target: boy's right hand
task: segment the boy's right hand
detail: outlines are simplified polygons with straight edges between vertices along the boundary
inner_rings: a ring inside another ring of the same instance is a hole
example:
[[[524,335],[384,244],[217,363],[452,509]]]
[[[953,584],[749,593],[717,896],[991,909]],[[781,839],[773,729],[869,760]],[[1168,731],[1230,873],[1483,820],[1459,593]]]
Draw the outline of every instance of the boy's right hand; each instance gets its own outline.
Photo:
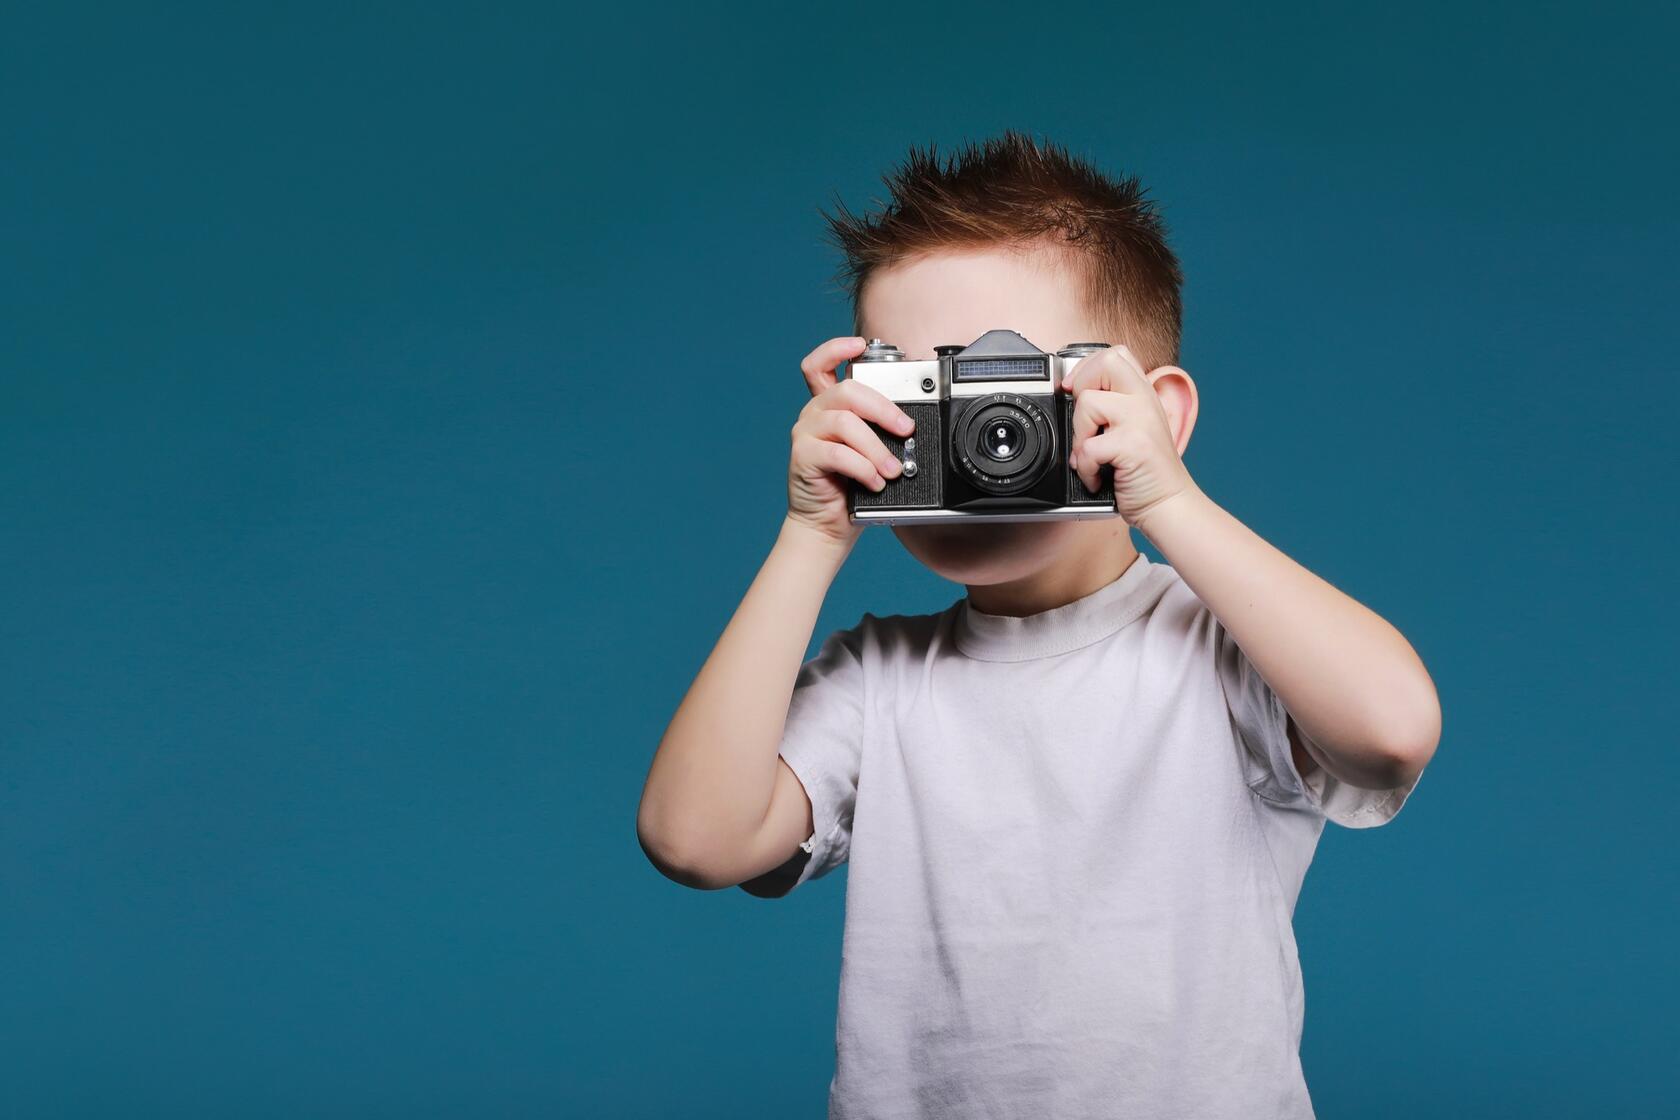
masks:
[[[851,546],[864,527],[849,521],[845,479],[851,479],[877,492],[901,473],[903,467],[865,420],[905,437],[914,431],[913,419],[880,391],[851,379],[836,380],[837,366],[863,352],[867,341],[856,336],[830,339],[806,356],[801,367],[814,398],[805,405],[791,431],[792,447],[789,472],[789,519],[812,528],[841,546]]]

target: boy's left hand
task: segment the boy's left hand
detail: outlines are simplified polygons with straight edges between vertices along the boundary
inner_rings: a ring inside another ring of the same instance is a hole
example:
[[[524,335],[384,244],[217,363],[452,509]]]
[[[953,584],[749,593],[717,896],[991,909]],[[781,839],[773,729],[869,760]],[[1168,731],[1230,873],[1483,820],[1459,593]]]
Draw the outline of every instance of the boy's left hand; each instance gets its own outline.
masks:
[[[1112,466],[1116,510],[1128,524],[1140,527],[1149,512],[1172,497],[1196,488],[1181,459],[1170,423],[1150,376],[1127,347],[1117,344],[1083,358],[1061,384],[1074,396],[1070,463],[1087,490],[1094,493],[1100,486],[1099,471],[1104,463]]]

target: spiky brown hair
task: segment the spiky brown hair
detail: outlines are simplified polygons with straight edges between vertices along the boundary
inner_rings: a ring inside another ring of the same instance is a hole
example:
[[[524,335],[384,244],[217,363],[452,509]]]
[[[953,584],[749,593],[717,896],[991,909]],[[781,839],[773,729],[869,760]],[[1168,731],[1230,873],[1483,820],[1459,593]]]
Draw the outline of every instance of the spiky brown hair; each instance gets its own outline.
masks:
[[[951,159],[941,162],[934,144],[911,148],[900,166],[882,177],[891,195],[878,214],[854,215],[837,196],[833,214],[823,213],[831,241],[844,256],[836,279],[851,300],[857,331],[864,289],[875,270],[933,250],[998,245],[1061,249],[1077,264],[1086,310],[1102,325],[1113,328],[1149,368],[1177,360],[1181,331],[1181,268],[1167,241],[1165,225],[1135,176],[1108,176],[1060,146],[1010,129],[997,137],[960,147]]]

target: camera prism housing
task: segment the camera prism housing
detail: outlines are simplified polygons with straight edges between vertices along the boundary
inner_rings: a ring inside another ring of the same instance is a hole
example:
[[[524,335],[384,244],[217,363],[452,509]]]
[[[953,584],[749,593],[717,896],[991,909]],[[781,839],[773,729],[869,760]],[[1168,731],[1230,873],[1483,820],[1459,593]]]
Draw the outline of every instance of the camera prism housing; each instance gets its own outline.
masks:
[[[1099,490],[1091,493],[1068,464],[1072,438],[1073,396],[1061,388],[1062,377],[1082,359],[1110,344],[1099,342],[1073,343],[1054,353],[1041,351],[1016,331],[1001,329],[988,331],[970,344],[936,346],[936,359],[908,361],[895,346],[875,338],[849,366],[848,376],[881,392],[914,420],[915,430],[906,438],[868,422],[904,469],[878,493],[849,479],[848,512],[853,522],[912,524],[938,521],[989,522],[1116,517],[1111,467],[1101,467]]]

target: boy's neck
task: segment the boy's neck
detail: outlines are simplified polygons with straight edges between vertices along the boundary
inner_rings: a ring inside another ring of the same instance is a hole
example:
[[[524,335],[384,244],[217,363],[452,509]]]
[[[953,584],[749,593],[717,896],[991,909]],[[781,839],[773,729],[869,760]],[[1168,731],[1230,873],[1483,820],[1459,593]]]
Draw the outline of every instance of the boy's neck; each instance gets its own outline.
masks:
[[[997,584],[967,586],[969,602],[974,609],[987,614],[1017,617],[1040,613],[1076,601],[1117,580],[1138,555],[1127,526],[1116,518],[1113,523],[1087,523],[1093,531],[1077,536],[1044,567],[1019,579]]]

